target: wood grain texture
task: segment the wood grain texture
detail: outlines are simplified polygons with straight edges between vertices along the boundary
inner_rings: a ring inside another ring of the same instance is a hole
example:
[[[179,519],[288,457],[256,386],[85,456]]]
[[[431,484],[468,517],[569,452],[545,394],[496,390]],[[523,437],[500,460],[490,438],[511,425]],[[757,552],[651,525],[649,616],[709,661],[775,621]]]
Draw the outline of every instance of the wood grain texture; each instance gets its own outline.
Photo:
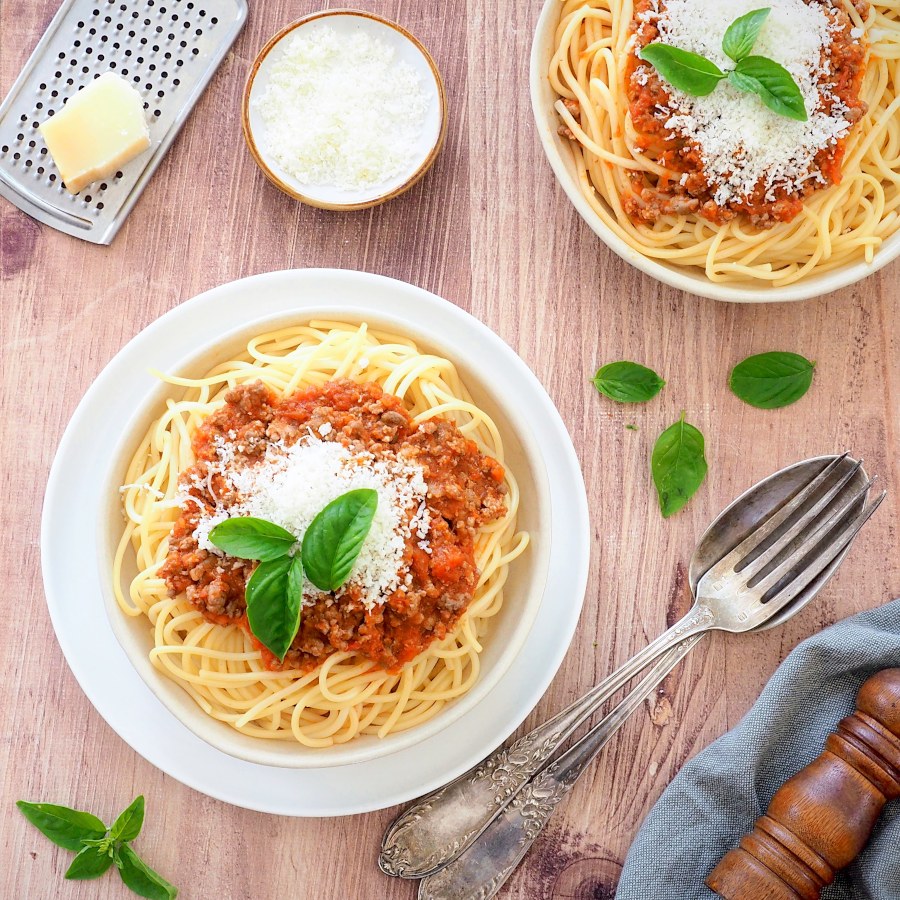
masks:
[[[240,138],[238,97],[256,50],[282,25],[320,6],[311,1],[256,0],[244,31],[111,248],[91,246],[37,225],[7,204],[0,205],[0,378],[0,463],[3,590],[0,605],[7,636],[0,644],[0,671],[6,672],[0,732],[0,897],[109,898],[127,896],[115,877],[85,884],[62,882],[68,857],[28,826],[11,806],[17,798],[71,803],[110,819],[139,792],[147,794],[148,820],[136,847],[189,898],[413,898],[415,887],[380,875],[375,861],[381,833],[397,810],[337,820],[293,820],[243,811],[199,795],[151,767],[110,730],[80,692],[56,644],[43,598],[38,542],[43,489],[56,444],[81,395],[109,359],[136,332],[181,301],[228,280],[280,268],[315,266],[357,268],[407,280],[444,296],[485,321],[523,356],[556,401],[578,449],[591,499],[593,550],[590,585],[580,626],[561,672],[525,726],[544,720],[633,653],[688,608],[685,566],[704,525],[736,494],[782,465],[813,455],[852,447],[893,492],[834,580],[811,607],[780,629],[753,637],[715,636],[698,648],[608,748],[503,892],[506,898],[612,898],[623,856],[650,807],[683,762],[739,720],[780,661],[798,642],[827,624],[900,594],[900,538],[896,527],[900,484],[900,269],[896,264],[852,289],[799,305],[745,306],[716,304],[663,287],[629,267],[598,243],[559,189],[537,141],[528,100],[526,67],[539,1],[465,0],[445,4],[380,0],[357,4],[401,22],[429,45],[446,79],[451,112],[448,142],[432,172],[406,196],[373,210],[341,215],[304,207],[283,196],[259,174]],[[710,477],[688,509],[667,522],[659,517],[648,472],[652,441],[682,410],[707,435]],[[819,361],[813,391],[787,410],[765,412],[743,405],[726,389],[729,369],[746,355],[772,349],[791,349]],[[0,4],[0,94],[9,87],[56,8],[56,0],[3,0]],[[654,403],[627,409],[601,399],[587,381],[599,363],[632,358],[663,372],[669,385]]]

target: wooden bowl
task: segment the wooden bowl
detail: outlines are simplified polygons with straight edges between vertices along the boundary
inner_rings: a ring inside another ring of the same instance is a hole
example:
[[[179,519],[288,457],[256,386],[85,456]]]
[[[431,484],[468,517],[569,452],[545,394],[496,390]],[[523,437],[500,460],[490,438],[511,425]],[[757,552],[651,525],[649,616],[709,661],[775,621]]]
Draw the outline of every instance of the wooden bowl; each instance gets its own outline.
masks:
[[[444,143],[447,126],[447,101],[443,80],[431,55],[415,37],[399,25],[369,12],[353,10],[327,10],[308,15],[285,27],[271,38],[260,51],[252,66],[244,89],[241,113],[243,134],[251,154],[266,177],[283,192],[304,203],[329,210],[350,211],[373,207],[396,197],[408,190],[422,178],[433,164]],[[272,63],[279,55],[274,52],[281,41],[299,29],[327,18],[336,29],[349,34],[361,30],[385,42],[395,50],[398,57],[411,65],[419,75],[430,102],[422,134],[409,168],[385,182],[361,190],[345,190],[332,185],[306,184],[284,170],[265,147],[265,124],[252,103],[266,87]]]

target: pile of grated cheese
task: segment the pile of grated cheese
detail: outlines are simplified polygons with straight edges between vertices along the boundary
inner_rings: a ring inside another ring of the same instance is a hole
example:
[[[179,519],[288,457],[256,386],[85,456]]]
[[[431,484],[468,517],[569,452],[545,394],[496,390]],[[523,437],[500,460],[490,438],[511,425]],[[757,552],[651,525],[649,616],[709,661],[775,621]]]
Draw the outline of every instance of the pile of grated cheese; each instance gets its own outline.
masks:
[[[775,187],[787,187],[790,192],[798,192],[809,179],[825,183],[813,164],[816,154],[846,135],[850,128],[846,106],[818,84],[821,78],[830,74],[830,62],[821,51],[831,43],[833,32],[840,28],[820,4],[808,4],[800,0],[770,0],[771,13],[765,21],[752,53],[776,60],[790,72],[803,94],[808,120],[804,122],[792,120],[766,108],[757,96],[739,91],[724,80],[706,97],[693,97],[666,84],[671,99],[667,108],[659,107],[672,137],[676,134],[692,139],[699,145],[705,175],[718,205],[744,201],[762,181],[768,202],[775,201]],[[663,0],[654,0],[651,8],[640,16],[639,34],[644,24],[655,24],[660,31],[657,40],[707,57],[724,71],[735,67],[722,49],[722,38],[733,20],[761,6],[758,0]],[[633,75],[639,85],[647,83],[647,68],[639,67]],[[825,112],[822,99],[834,101],[830,114]]]
[[[264,139],[269,153],[284,170],[304,184],[333,186],[345,190],[360,190],[384,183],[407,171],[414,160],[414,152],[423,132],[429,102],[418,73],[385,42],[361,31],[348,35],[323,22],[305,26],[285,40],[284,50],[272,66],[268,84],[255,104],[266,126]]]
[[[413,579],[403,561],[407,540],[414,537],[419,547],[429,552],[430,519],[426,504],[427,486],[422,468],[393,457],[378,458],[365,451],[353,451],[336,442],[322,441],[311,433],[289,447],[278,441],[267,445],[265,457],[257,466],[235,467],[233,445],[220,436],[215,443],[217,461],[209,465],[209,476],[196,486],[210,492],[212,474],[220,474],[228,486],[239,493],[242,501],[226,508],[219,502],[213,513],[202,515],[193,534],[201,548],[221,556],[223,552],[209,541],[209,531],[219,523],[235,516],[254,516],[276,523],[297,536],[299,543],[313,519],[328,503],[350,490],[369,487],[379,494],[374,520],[347,583],[336,595],[339,599],[351,584],[360,587],[362,603],[369,609],[384,603],[396,590],[406,591]],[[304,587],[304,605],[310,605],[323,594],[306,580]],[[187,492],[180,499],[184,502],[191,499]]]

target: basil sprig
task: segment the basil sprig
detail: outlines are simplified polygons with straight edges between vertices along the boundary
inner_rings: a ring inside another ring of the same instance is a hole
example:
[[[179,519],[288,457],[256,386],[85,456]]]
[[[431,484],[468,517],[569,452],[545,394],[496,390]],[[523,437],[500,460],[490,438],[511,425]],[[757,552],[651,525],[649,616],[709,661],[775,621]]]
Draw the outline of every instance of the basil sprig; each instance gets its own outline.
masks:
[[[140,834],[144,818],[144,798],[141,794],[117,818],[109,830],[100,819],[90,813],[53,804],[18,801],[16,805],[27,819],[54,843],[77,854],[65,874],[68,880],[86,880],[100,877],[115,864],[124,883],[135,893],[150,900],[175,900],[178,890],[152,869],[135,852],[129,844]]]
[[[297,540],[292,533],[281,527],[264,519],[253,517],[239,517],[222,521],[209,532],[209,540],[230,556],[263,561],[275,560],[287,555]]]
[[[303,566],[311,582],[322,591],[335,591],[347,580],[372,524],[377,507],[378,493],[371,489],[358,489],[346,493],[330,503],[315,517],[304,535],[302,546]]]
[[[775,351],[750,356],[735,366],[731,373],[729,384],[733,393],[748,404],[761,409],[773,409],[788,406],[803,397],[810,387],[813,379],[815,363],[796,353]]]
[[[705,442],[703,434],[694,426],[686,422],[684,411],[680,419],[661,434],[654,445],[651,460],[651,471],[663,517],[668,518],[683,508],[699,488],[705,479],[708,469],[705,453]]]
[[[719,82],[728,76],[714,63],[701,55],[673,46],[661,43],[653,43],[645,46],[640,53],[640,57],[654,66],[664,79],[674,86],[694,96],[705,96],[713,92]]]
[[[766,106],[780,115],[800,121],[807,121],[807,115],[803,97],[798,86],[787,70],[771,59],[761,56],[749,56],[740,60],[734,70],[728,73],[728,82],[740,90],[756,94]]]
[[[304,534],[300,553],[290,554],[298,540],[292,533],[274,523],[255,517],[235,517],[219,523],[209,533],[210,542],[232,556],[260,561],[247,583],[245,594],[248,622],[252,634],[282,662],[299,630],[302,607],[303,572],[315,586],[324,591],[336,591],[348,579],[370,529],[377,507],[378,493],[371,489],[356,489],[339,496],[318,513]]]
[[[761,8],[747,13],[734,20],[727,29],[723,37],[722,49],[733,61],[737,62],[750,55],[765,21],[771,12],[771,8]]]
[[[598,391],[613,400],[624,403],[646,402],[658,394],[665,385],[665,381],[654,371],[640,364],[629,361],[619,361],[603,365],[591,380]]]
[[[252,632],[274,655],[283,660],[299,629],[302,600],[302,564],[299,556],[290,557],[286,555],[280,558],[261,562],[248,581],[245,592],[248,622]]]
[[[649,44],[640,51],[640,58],[654,66],[663,78],[676,88],[694,96],[706,96],[714,90],[720,81],[727,79],[730,84],[741,91],[756,94],[765,105],[780,115],[804,122],[808,118],[802,93],[790,73],[778,63],[766,57],[750,55],[771,8],[761,8],[750,12],[734,20],[727,29],[722,42],[723,51],[737,64],[733,70],[724,71],[704,56],[659,42]]]

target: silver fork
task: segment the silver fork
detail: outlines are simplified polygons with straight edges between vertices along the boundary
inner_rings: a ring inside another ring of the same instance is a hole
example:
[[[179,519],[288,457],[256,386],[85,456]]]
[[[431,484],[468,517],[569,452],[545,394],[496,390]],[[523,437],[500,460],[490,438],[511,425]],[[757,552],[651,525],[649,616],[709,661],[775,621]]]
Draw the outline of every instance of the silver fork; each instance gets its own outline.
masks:
[[[574,704],[529,734],[497,751],[480,766],[413,804],[387,829],[379,865],[387,874],[410,878],[431,875],[458,858],[508,805],[531,777],[546,767],[554,752],[593,712],[654,659],[679,644],[712,629],[740,632],[756,628],[783,608],[823,572],[850,542],[884,497],[842,522],[865,496],[872,482],[849,495],[845,490],[861,467],[856,463],[804,510],[847,456],[838,456],[803,488],[706,573],[697,585],[697,600],[689,614]],[[669,670],[678,660],[669,654]]]
[[[857,464],[806,509],[802,509],[844,457],[840,458],[719,562],[699,582],[694,610],[637,656],[648,657],[654,644],[658,649],[652,658],[665,654],[650,673],[617,708],[562,755],[542,767],[501,812],[495,815],[470,848],[419,884],[418,900],[490,900],[518,865],[558,805],[618,727],[687,651],[683,644],[693,645],[708,628],[742,632],[757,626],[783,608],[847,546],[885,498],[885,492],[856,514],[849,515],[871,486],[871,480],[848,497],[844,489],[862,464]],[[683,640],[677,640],[677,628],[687,622]],[[695,612],[705,606],[711,616]],[[729,584],[737,599],[728,594]]]

